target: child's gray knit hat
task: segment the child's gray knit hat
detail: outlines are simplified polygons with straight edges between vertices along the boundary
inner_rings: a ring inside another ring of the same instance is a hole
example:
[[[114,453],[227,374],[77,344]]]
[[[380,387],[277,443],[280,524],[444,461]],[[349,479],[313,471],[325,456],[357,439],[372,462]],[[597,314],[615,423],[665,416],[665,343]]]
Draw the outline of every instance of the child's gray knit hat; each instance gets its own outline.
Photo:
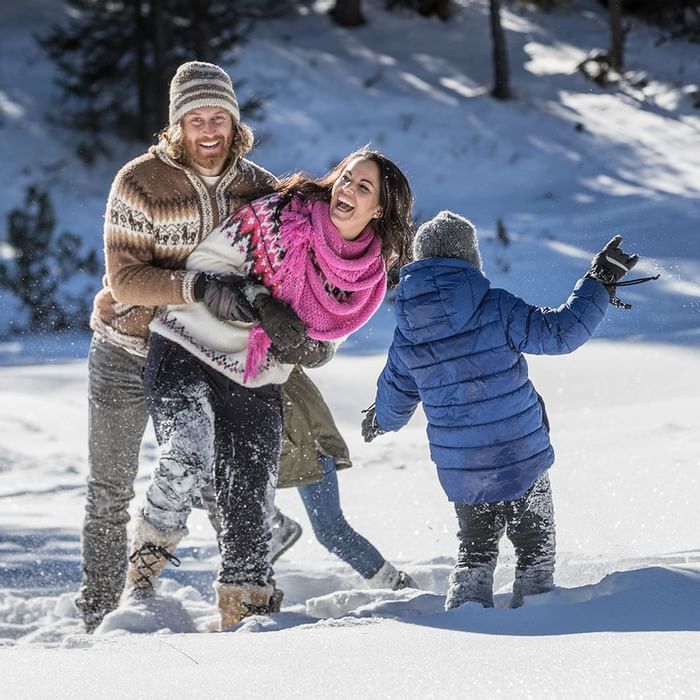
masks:
[[[230,78],[226,72],[215,64],[198,61],[191,61],[181,65],[177,70],[170,84],[169,101],[169,125],[174,126],[189,111],[205,107],[219,107],[228,111],[236,122],[240,121],[239,105]]]
[[[450,211],[441,211],[432,219],[424,223],[418,229],[413,240],[413,253],[415,261],[430,257],[458,258],[468,261],[481,270],[482,264],[478,243],[476,229],[470,221],[463,217]]]

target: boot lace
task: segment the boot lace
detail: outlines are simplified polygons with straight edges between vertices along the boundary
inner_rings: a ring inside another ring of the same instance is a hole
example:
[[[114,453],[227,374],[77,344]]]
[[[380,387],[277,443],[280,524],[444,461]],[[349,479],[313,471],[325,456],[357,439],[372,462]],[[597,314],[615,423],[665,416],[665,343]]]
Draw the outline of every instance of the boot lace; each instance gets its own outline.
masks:
[[[180,559],[163,547],[150,542],[145,542],[140,548],[130,555],[129,561],[135,564],[136,572],[138,575],[133,584],[138,588],[148,588],[153,589],[153,583],[152,579],[158,575],[159,571],[157,566],[162,558],[176,566],[174,567],[179,567],[181,563]]]
[[[271,611],[270,604],[256,604],[244,602],[242,604],[245,609],[246,609],[246,613],[245,617],[253,615],[268,615]]]

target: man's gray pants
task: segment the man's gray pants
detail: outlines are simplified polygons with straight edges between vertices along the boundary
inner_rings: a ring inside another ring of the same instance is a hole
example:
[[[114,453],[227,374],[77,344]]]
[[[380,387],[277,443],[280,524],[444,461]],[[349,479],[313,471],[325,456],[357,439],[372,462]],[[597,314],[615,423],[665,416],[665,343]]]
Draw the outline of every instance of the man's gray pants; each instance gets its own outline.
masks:
[[[141,374],[146,359],[130,353],[95,334],[91,342],[88,365],[89,441],[87,495],[82,537],[82,583],[76,604],[82,613],[88,631],[92,631],[107,613],[116,608],[125,583],[128,547],[126,525],[129,519],[128,507],[134,496],[134,483],[138,469],[140,447],[148,419]]]

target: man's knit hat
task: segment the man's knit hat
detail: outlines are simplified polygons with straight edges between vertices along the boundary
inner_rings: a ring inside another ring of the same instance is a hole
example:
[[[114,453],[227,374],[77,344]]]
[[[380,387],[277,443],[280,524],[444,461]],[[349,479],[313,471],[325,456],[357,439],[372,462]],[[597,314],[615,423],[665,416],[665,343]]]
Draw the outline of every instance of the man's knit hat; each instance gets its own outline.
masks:
[[[169,115],[169,122],[171,126],[177,124],[184,115],[191,110],[206,107],[219,107],[228,111],[237,123],[240,119],[240,114],[237,99],[233,89],[231,80],[227,73],[218,66],[210,63],[195,61],[191,61],[183,64],[178,68],[170,84]]]
[[[449,211],[441,211],[432,219],[422,224],[416,232],[413,243],[413,254],[415,260],[433,257],[458,258],[468,261],[481,270],[482,264],[476,230],[472,223],[465,218]]]

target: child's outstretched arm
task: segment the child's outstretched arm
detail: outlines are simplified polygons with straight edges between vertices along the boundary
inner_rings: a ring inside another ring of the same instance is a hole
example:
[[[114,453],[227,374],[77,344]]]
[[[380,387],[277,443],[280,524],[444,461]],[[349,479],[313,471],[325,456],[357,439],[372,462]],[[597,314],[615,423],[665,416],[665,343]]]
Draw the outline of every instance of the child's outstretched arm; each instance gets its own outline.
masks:
[[[504,293],[500,303],[501,313],[508,342],[519,351],[534,354],[565,354],[571,352],[590,339],[602,320],[614,293],[614,286],[638,262],[638,256],[625,254],[620,248],[622,237],[616,236],[608,242],[601,252],[595,256],[587,273],[577,284],[566,302],[556,309],[532,306],[511,294]]]
[[[399,430],[410,420],[420,400],[417,387],[408,369],[399,357],[392,345],[389,350],[386,364],[377,382],[377,392],[375,404],[375,423],[382,432]]]
[[[524,353],[554,355],[570,353],[590,339],[604,317],[609,301],[608,292],[603,285],[591,279],[584,278],[578,281],[567,301],[557,308],[531,306],[521,299],[505,292],[500,301],[501,315],[508,343],[517,350]]]

